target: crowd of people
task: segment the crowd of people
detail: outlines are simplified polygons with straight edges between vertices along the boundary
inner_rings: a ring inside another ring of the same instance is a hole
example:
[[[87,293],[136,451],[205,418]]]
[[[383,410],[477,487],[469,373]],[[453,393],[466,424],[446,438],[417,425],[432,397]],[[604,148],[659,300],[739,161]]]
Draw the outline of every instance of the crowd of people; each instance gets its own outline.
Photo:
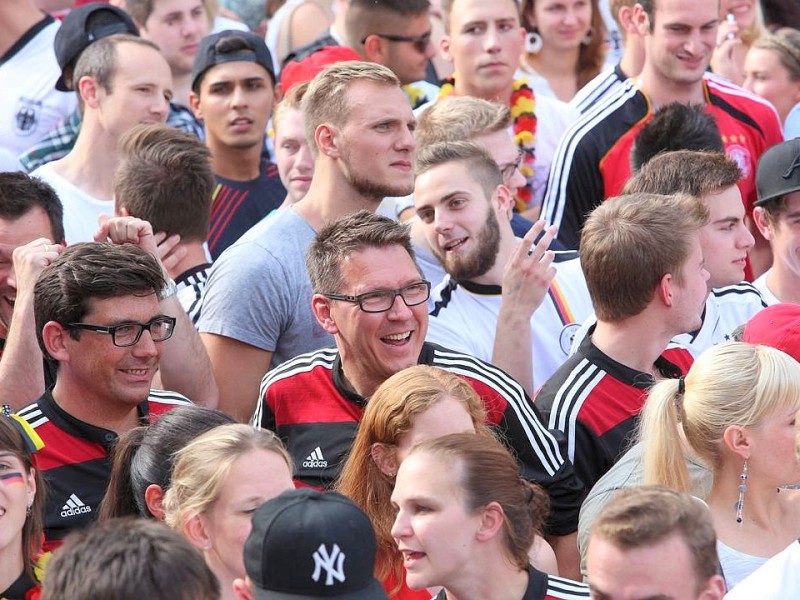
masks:
[[[0,10],[0,280],[0,598],[6,600],[118,598],[189,599],[505,600],[790,598],[800,593],[800,258],[800,12],[793,0],[364,0],[4,0]]]

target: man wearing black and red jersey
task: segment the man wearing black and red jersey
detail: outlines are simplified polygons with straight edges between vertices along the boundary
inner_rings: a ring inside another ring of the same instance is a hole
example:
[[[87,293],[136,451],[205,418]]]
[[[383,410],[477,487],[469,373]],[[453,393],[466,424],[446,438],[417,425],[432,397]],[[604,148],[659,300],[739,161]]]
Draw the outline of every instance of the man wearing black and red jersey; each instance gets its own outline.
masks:
[[[431,284],[423,279],[415,260],[408,232],[403,225],[363,210],[342,218],[321,230],[308,252],[306,261],[313,290],[312,309],[320,325],[334,337],[337,346],[301,355],[270,371],[262,381],[260,397],[253,423],[277,431],[295,460],[297,480],[304,485],[327,486],[335,482],[352,442],[367,399],[385,379],[414,364],[429,364],[453,372],[469,381],[486,405],[489,424],[494,426],[519,460],[523,477],[540,483],[549,492],[552,508],[547,532],[570,540],[576,552],[573,536],[584,488],[555,438],[545,428],[535,407],[518,383],[502,371],[474,357],[424,342],[428,324],[427,303]]]
[[[658,108],[672,102],[703,105],[706,112],[713,115],[724,142],[726,154],[736,161],[742,173],[739,185],[748,216],[752,215],[753,204],[756,200],[755,175],[758,159],[769,147],[782,141],[781,124],[771,105],[717,76],[704,77],[716,42],[716,34],[719,21],[719,3],[690,0],[640,0],[633,8],[632,18],[644,40],[645,60],[641,74],[617,87],[574,123],[561,140],[550,172],[542,212],[548,223],[558,226],[558,239],[568,247],[577,248],[586,215],[604,200],[618,194],[631,174],[630,149],[637,134]],[[756,237],[756,246],[751,252],[753,275],[757,276],[769,266],[769,247],[751,225],[751,231]]]
[[[118,437],[137,426],[148,423],[177,404],[189,404],[188,400],[178,394],[150,390],[152,381],[158,369],[163,343],[171,338],[176,319],[162,312],[159,298],[166,285],[161,266],[153,256],[139,246],[86,243],[70,246],[53,259],[41,258],[47,263],[34,287],[34,309],[38,343],[46,357],[57,364],[56,382],[34,403],[20,410],[19,415],[29,423],[44,444],[37,454],[38,467],[43,473],[48,488],[45,515],[45,549],[56,547],[68,532],[93,520],[108,483],[110,472],[110,452]]]
[[[690,352],[682,347],[668,347],[672,338],[679,334],[699,329],[708,292],[709,273],[706,269],[700,239],[701,229],[708,220],[708,208],[693,197],[679,194],[671,196],[640,193],[610,199],[595,209],[586,221],[581,238],[581,263],[597,319],[576,351],[543,386],[536,396],[535,403],[545,416],[549,427],[564,432],[567,440],[568,455],[582,481],[590,488],[614,463],[625,450],[636,425],[648,390],[658,378],[678,378],[686,372],[693,361]]]

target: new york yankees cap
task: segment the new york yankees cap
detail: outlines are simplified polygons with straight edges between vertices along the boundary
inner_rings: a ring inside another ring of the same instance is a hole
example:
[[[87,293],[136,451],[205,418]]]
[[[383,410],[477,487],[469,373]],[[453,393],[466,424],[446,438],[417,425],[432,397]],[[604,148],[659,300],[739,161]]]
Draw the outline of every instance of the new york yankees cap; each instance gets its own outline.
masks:
[[[800,137],[772,146],[762,155],[758,163],[756,175],[757,199],[754,206],[760,206],[771,200],[780,198],[786,195],[800,190]]]
[[[62,72],[57,81],[55,86],[58,91],[70,91],[65,82],[64,71],[73,67],[75,62],[83,51],[95,41],[119,33],[126,33],[138,36],[139,32],[131,17],[123,10],[113,5],[102,2],[94,2],[77,7],[70,11],[64,19],[54,38],[54,48],[57,60]]]
[[[236,30],[225,30],[204,37],[199,43],[193,64],[191,89],[197,93],[203,75],[212,67],[219,64],[238,61],[253,62],[263,67],[269,74],[273,83],[276,81],[271,54],[263,39],[252,32]],[[228,52],[220,51],[218,44],[223,40],[229,40],[237,42],[242,49]]]
[[[340,600],[387,600],[386,595],[381,585],[373,576],[376,547],[374,532],[368,517],[348,498],[335,492],[320,492],[307,487],[286,492],[262,504],[253,514],[251,532],[244,545],[244,563],[247,574],[254,586],[255,597],[259,600],[311,600],[333,598]]]

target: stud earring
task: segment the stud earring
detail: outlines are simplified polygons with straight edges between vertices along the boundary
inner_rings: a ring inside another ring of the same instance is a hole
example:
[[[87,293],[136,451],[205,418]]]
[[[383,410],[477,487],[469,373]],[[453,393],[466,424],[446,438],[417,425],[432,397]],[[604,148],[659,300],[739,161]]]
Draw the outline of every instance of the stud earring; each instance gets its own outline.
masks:
[[[580,43],[585,46],[591,43],[594,37],[594,35],[595,31],[593,27],[590,27],[590,28],[584,37],[582,38]]]

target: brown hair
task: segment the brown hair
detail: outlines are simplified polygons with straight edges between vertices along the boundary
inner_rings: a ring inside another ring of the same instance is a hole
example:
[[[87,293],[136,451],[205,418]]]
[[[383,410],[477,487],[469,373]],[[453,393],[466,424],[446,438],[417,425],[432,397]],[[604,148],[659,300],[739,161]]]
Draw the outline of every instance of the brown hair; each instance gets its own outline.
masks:
[[[418,151],[416,158],[416,175],[420,176],[431,169],[441,165],[456,162],[464,164],[467,172],[472,179],[480,184],[487,199],[491,197],[498,185],[503,185],[502,175],[497,164],[483,147],[474,142],[469,141],[437,142],[426,146]]]
[[[586,44],[581,43],[576,73],[578,90],[600,73],[605,63],[605,42],[608,31],[598,4],[598,0],[590,0],[592,11],[590,26],[590,41]],[[526,15],[534,10],[536,0],[521,0],[519,8],[521,21],[524,28],[530,33],[537,28],[530,25]]]
[[[419,149],[434,143],[441,142],[468,140],[480,135],[493,133],[507,130],[512,120],[511,111],[507,105],[470,96],[449,96],[434,103],[420,114],[414,134]]]
[[[119,142],[121,161],[113,177],[113,188],[116,208],[126,208],[131,215],[149,221],[156,232],[164,232],[169,235],[180,234],[182,242],[204,242],[208,236],[212,196],[216,184],[211,165],[211,153],[207,146],[194,135],[163,125],[139,124],[124,133]]]
[[[721,152],[679,150],[658,154],[642,165],[640,170],[627,182],[623,190],[623,194],[687,194],[700,200],[708,195],[718,193],[736,185],[741,177],[741,172],[736,162]]]
[[[333,293],[341,291],[344,283],[341,271],[342,262],[352,254],[368,248],[383,248],[397,245],[402,247],[416,264],[414,251],[411,245],[408,227],[389,218],[374,214],[366,210],[360,210],[337,220],[323,228],[309,247],[306,256],[306,265],[314,293]]]
[[[603,539],[624,550],[633,550],[656,544],[673,535],[678,535],[688,548],[692,558],[692,565],[696,576],[698,593],[710,578],[717,574],[718,562],[716,547],[716,535],[708,508],[699,500],[689,495],[661,486],[644,486],[618,490],[608,503],[602,508],[592,526],[589,543],[594,539]]]
[[[34,574],[35,558],[41,553],[43,533],[43,522],[45,506],[45,483],[39,469],[35,467],[32,453],[27,447],[21,430],[24,426],[20,423],[15,424],[13,420],[19,418],[15,416],[5,417],[0,412],[0,451],[9,452],[21,462],[25,471],[24,478],[29,477],[32,471],[36,489],[30,512],[24,522],[22,530],[22,557],[25,572],[32,581],[36,581]]]
[[[609,199],[594,209],[585,222],[580,241],[580,259],[593,305],[599,320],[615,322],[641,313],[652,299],[654,291],[665,274],[672,274],[678,284],[682,283],[682,269],[690,254],[692,239],[706,223],[709,217],[708,209],[694,198],[685,194],[670,195],[642,194],[625,195]]]
[[[425,453],[447,460],[452,464],[452,472],[458,474],[458,481],[467,510],[474,513],[492,502],[497,502],[502,509],[504,519],[503,540],[510,560],[521,570],[527,569],[529,563],[528,552],[536,534],[541,528],[546,511],[548,496],[538,485],[526,481],[520,478],[518,465],[507,449],[492,437],[458,433],[423,442],[413,447],[408,456]]]
[[[417,417],[448,396],[460,402],[469,414],[478,434],[491,435],[485,424],[485,411],[481,400],[470,384],[462,378],[441,369],[425,365],[417,365],[398,372],[380,385],[368,402],[337,486],[338,490],[352,499],[369,517],[375,530],[378,547],[375,564],[375,577],[384,581],[393,571],[397,581],[401,582],[400,555],[390,533],[395,514],[389,501],[395,482],[380,470],[371,456],[372,446],[377,443],[395,447],[403,436],[411,430]]]

